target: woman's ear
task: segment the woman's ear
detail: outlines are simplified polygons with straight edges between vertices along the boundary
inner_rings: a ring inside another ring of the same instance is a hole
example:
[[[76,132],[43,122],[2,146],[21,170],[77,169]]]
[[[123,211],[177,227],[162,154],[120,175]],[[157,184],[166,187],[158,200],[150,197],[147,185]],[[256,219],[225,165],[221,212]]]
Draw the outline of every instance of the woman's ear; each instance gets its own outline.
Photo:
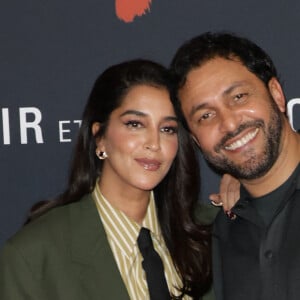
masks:
[[[96,135],[99,131],[101,126],[99,122],[94,122],[92,125],[91,131],[92,129],[92,135],[95,136],[96,136]]]
[[[101,151],[106,151],[104,150],[103,141],[103,137],[101,137],[97,136],[98,133],[101,127],[101,124],[98,122],[94,122],[92,125],[91,129],[92,133],[93,137],[94,135],[96,146],[96,148],[98,152]]]
[[[285,112],[286,107],[286,103],[284,94],[281,86],[277,79],[274,77],[272,77],[269,82],[268,85],[270,93],[272,96],[279,109],[281,112]]]

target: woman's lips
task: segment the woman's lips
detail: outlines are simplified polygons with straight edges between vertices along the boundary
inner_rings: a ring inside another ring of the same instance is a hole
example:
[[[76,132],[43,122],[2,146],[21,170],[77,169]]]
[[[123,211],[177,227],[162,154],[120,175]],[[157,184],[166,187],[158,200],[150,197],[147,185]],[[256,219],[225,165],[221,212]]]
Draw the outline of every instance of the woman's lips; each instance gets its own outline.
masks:
[[[154,171],[158,170],[160,168],[161,162],[157,160],[150,159],[144,158],[140,158],[142,159],[135,159],[145,170]]]

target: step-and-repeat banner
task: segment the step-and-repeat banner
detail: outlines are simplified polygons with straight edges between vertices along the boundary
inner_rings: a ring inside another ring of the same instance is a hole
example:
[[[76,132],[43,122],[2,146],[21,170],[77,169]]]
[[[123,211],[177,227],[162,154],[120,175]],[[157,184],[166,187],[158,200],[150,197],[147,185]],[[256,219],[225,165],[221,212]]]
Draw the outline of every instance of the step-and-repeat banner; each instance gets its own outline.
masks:
[[[229,30],[248,37],[258,43],[270,54],[279,70],[281,80],[284,84],[291,123],[297,131],[300,127],[300,87],[299,83],[300,57],[300,1],[274,1],[270,5],[268,1],[254,0],[168,0],[78,0],[68,1],[54,0],[50,1],[32,0],[19,1],[11,0],[2,0],[0,7],[0,182],[1,189],[0,208],[0,247],[6,239],[22,226],[27,212],[35,202],[53,197],[64,190],[71,153],[80,123],[81,112],[96,77],[108,66],[125,60],[139,57],[151,59],[168,65],[178,46],[188,39],[205,31],[214,30]],[[202,199],[206,200],[209,193],[217,190],[219,178],[211,172],[201,159],[203,179],[202,188]]]

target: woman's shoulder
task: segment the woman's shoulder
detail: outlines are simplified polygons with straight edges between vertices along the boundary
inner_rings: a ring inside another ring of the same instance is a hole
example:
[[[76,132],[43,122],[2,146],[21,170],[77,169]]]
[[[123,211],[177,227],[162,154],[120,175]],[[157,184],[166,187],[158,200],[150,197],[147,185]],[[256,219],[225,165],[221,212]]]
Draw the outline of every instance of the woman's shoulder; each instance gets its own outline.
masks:
[[[39,217],[25,226],[6,242],[0,252],[0,263],[1,267],[6,269],[7,272],[16,272],[20,269],[25,270],[30,270],[30,274],[34,274],[35,278],[42,278],[47,265],[47,270],[55,270],[59,267],[68,270],[71,268],[71,258],[74,250],[73,245],[78,248],[85,239],[89,239],[90,224],[97,223],[98,217],[93,200],[89,197],[85,197],[77,202],[54,208]]]
[[[90,200],[89,197],[85,197],[77,202],[68,204],[63,206],[56,207],[47,212],[36,219],[27,224],[23,227],[13,236],[6,242],[16,247],[21,247],[24,249],[29,248],[28,250],[32,249],[32,251],[41,247],[48,247],[54,243],[58,244],[61,242],[63,242],[71,228],[70,219],[72,214],[80,214],[80,212],[87,204]]]

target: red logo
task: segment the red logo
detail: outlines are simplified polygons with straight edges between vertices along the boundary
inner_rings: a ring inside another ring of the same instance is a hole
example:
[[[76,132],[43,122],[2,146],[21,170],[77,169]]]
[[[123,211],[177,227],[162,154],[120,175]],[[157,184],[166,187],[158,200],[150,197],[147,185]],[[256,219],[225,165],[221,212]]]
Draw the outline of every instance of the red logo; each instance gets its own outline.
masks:
[[[118,18],[127,23],[131,22],[133,21],[135,17],[139,16],[139,17],[145,14],[150,11],[150,5],[152,1],[153,0],[116,0],[115,2],[116,14]]]

